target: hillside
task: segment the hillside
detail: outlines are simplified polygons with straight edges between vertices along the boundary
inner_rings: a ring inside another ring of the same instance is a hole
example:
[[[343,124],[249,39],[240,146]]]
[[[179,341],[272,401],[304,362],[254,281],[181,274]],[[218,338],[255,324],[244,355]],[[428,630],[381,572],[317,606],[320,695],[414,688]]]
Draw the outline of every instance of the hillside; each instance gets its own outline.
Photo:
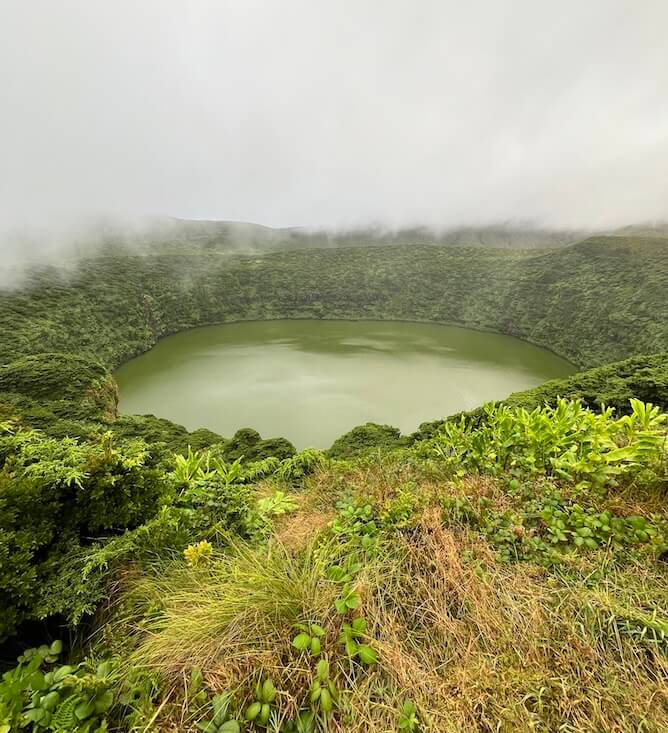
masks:
[[[632,239],[593,238],[559,251],[537,254],[525,251],[401,246],[286,252],[261,256],[228,256],[200,253],[141,256],[121,254],[87,260],[62,275],[52,269],[32,273],[26,290],[0,295],[0,363],[25,355],[43,352],[74,352],[98,358],[111,368],[148,349],[160,336],[193,326],[245,319],[330,317],[437,321],[514,335],[550,349],[579,366],[589,367],[643,353],[662,351],[668,346],[668,241],[660,238]]]
[[[541,249],[558,247],[573,243],[587,237],[586,231],[546,229],[528,225],[502,224],[479,227],[463,227],[435,230],[424,227],[389,229],[370,227],[333,230],[302,227],[275,228],[244,222],[193,220],[158,218],[134,223],[100,222],[92,228],[89,237],[105,246],[163,252],[167,251],[204,250],[231,253],[247,253],[260,254],[273,251],[360,246],[413,245],[466,246],[525,249]],[[641,232],[630,230],[632,236]]]
[[[604,236],[639,237],[668,236],[668,226],[665,221],[631,225],[610,231],[598,231],[551,229],[528,224],[504,223],[482,226],[464,226],[435,229],[420,227],[389,229],[378,227],[362,227],[334,230],[300,227],[275,228],[246,222],[191,220],[168,218],[157,218],[126,224],[111,221],[100,222],[90,230],[89,237],[104,246],[155,251],[182,251],[186,249],[259,254],[275,251],[341,247],[408,245],[458,246],[509,249],[552,249],[570,245],[593,235]]]
[[[0,660],[7,671],[0,682],[0,733],[22,729],[82,733],[169,731],[327,733],[399,730],[420,733],[543,731],[661,731],[668,728],[668,507],[668,414],[668,240],[658,237],[596,237],[554,250],[385,245],[239,255],[171,241],[163,251],[122,252],[82,259],[75,267],[34,269],[23,288],[0,294]],[[300,451],[283,438],[262,437],[244,425],[232,438],[186,428],[149,416],[118,416],[113,368],[170,333],[204,324],[264,318],[368,318],[443,322],[511,334],[549,348],[588,369],[466,414],[423,425],[410,437],[389,426],[361,425],[338,439],[329,451]]]
[[[32,637],[47,644],[25,652],[0,685],[0,724],[13,731],[24,720],[36,730],[118,731],[382,731],[602,730],[664,730],[668,724],[666,678],[668,516],[665,503],[666,415],[636,401],[629,416],[596,415],[564,401],[553,410],[487,409],[484,425],[474,428],[451,421],[434,437],[405,448],[345,461],[308,450],[291,458],[231,463],[220,458],[216,447],[157,464],[144,445],[100,435],[87,443],[49,438],[5,421],[0,427],[2,552],[13,561],[1,565],[3,636],[20,631],[23,644]],[[26,620],[47,618],[47,626],[26,625]],[[66,656],[59,638],[71,638]]]

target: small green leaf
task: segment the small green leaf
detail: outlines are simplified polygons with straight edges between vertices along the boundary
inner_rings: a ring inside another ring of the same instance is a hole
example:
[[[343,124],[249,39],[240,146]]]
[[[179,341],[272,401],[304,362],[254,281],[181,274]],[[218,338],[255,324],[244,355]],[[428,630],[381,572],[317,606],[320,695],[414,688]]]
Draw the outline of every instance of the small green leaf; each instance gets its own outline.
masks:
[[[317,669],[317,674],[319,679],[323,681],[327,680],[329,676],[329,665],[326,659],[322,659],[318,662]]]
[[[106,677],[110,675],[112,671],[112,666],[111,662],[107,660],[99,664],[96,671],[96,675],[98,678],[102,678]]]
[[[270,712],[271,711],[269,703],[266,703],[262,705],[261,711],[259,716],[259,720],[261,724],[265,725],[269,722]]]
[[[55,640],[49,648],[49,652],[51,656],[57,656],[62,652],[63,648],[63,643],[59,640]]]
[[[95,711],[95,706],[93,700],[88,700],[82,702],[78,704],[74,711],[76,716],[78,720],[84,720],[90,717]]]
[[[101,714],[106,712],[110,708],[113,703],[113,694],[110,690],[106,690],[106,691],[96,697],[95,704],[95,710],[97,714]]]
[[[338,696],[338,691],[334,682],[330,680],[328,684],[328,689],[330,693],[333,700],[338,700],[339,694]]]
[[[361,633],[365,633],[367,626],[367,622],[363,617],[359,617],[354,619],[352,623],[352,627],[354,631]]]
[[[301,633],[294,638],[292,644],[295,648],[301,651],[306,650],[309,646],[311,642],[311,637],[306,633]]]
[[[52,691],[43,697],[40,702],[40,707],[47,711],[53,711],[58,704],[60,700],[60,694],[56,691]]]
[[[321,643],[319,638],[313,637],[310,644],[310,652],[312,656],[319,656],[321,649]]]
[[[311,686],[310,695],[310,702],[313,703],[317,702],[320,697],[322,690],[320,682],[316,680]]]
[[[222,695],[217,695],[212,699],[213,717],[214,723],[218,726],[225,722],[230,701],[229,695],[220,694]]]
[[[190,683],[191,691],[195,692],[199,690],[202,686],[203,682],[203,675],[201,669],[198,667],[193,667],[191,671],[191,676]]]
[[[377,663],[377,654],[374,649],[367,645],[359,645],[358,650],[358,655],[361,662],[366,665],[371,665]]]
[[[217,733],[218,727],[213,720],[210,720],[197,723],[196,726],[203,733]]]
[[[240,727],[238,722],[234,720],[231,720],[226,722],[218,729],[218,733],[240,733]]]
[[[43,673],[39,671],[35,671],[29,678],[29,684],[32,690],[39,691],[43,690],[47,688],[45,677]]]
[[[247,707],[244,718],[248,721],[254,721],[258,716],[261,710],[262,706],[260,702],[256,701]]]
[[[263,684],[262,689],[262,700],[266,703],[271,703],[275,701],[276,695],[276,690],[271,679],[267,679]]]
[[[361,600],[358,594],[354,593],[347,597],[345,603],[348,609],[354,610],[359,607]]]
[[[320,699],[320,706],[323,711],[327,714],[331,713],[333,709],[333,704],[332,700],[331,695],[328,689],[322,689]]]
[[[59,682],[65,679],[69,675],[75,672],[75,667],[68,665],[64,665],[53,672],[53,682]]]
[[[38,723],[45,717],[46,713],[45,709],[39,708],[34,708],[29,710],[24,714],[24,718],[29,721],[34,723]]]

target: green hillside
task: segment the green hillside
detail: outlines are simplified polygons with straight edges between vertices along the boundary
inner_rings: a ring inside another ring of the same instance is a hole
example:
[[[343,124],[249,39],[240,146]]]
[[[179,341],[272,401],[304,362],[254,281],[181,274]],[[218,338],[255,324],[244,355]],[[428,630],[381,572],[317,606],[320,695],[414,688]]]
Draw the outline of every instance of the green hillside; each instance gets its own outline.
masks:
[[[82,262],[76,270],[60,274],[52,269],[32,273],[25,291],[5,293],[0,299],[0,360],[5,363],[25,355],[46,352],[69,352],[89,355],[112,367],[149,348],[160,336],[193,326],[237,320],[272,318],[367,318],[435,321],[511,334],[548,348],[584,368],[640,354],[661,351],[668,345],[668,241],[663,239],[594,238],[565,249],[547,253],[479,249],[399,246],[287,252],[261,256],[223,256],[213,253],[101,257]]]
[[[200,243],[192,230],[140,252],[119,248],[63,268],[32,270],[21,287],[0,293],[0,663],[0,733],[17,730],[101,733],[105,731],[320,732],[662,731],[668,729],[668,453],[668,240],[659,236],[604,236],[549,250],[385,244],[301,249],[264,254],[233,254],[203,243],[211,229],[204,225]],[[119,416],[113,369],[169,333],[204,324],[271,318],[392,319],[441,322],[514,335],[553,350],[582,369],[578,373],[467,413],[423,425],[410,437],[389,426],[361,425],[338,439],[329,451],[296,451],[289,442],[240,425],[234,437],[185,428],[152,416]]]

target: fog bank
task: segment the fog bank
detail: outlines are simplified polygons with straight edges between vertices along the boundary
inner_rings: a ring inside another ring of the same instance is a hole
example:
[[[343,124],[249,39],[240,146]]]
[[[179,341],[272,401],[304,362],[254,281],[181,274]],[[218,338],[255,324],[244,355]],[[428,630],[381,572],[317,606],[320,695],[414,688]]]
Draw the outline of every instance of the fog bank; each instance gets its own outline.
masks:
[[[377,223],[390,227],[426,226],[442,228],[520,221],[565,229],[601,229],[666,218],[668,195],[668,4],[660,0],[594,0],[551,3],[522,0],[454,2],[393,0],[327,4],[303,0],[150,0],[107,3],[70,0],[7,0],[0,11],[0,85],[4,96],[0,127],[0,232],[30,225],[34,231],[67,230],[79,217],[167,215],[191,218],[243,220],[274,226],[354,227]]]

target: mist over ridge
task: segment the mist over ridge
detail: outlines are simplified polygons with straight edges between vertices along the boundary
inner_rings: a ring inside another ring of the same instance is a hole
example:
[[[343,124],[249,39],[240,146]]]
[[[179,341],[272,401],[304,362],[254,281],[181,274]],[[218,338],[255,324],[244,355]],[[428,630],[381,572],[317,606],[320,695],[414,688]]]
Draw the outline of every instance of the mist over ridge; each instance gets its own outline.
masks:
[[[668,53],[665,43],[668,6],[661,1],[596,0],[583,4],[569,0],[552,9],[524,0],[496,3],[477,0],[464,6],[453,2],[367,2],[326,7],[303,0],[273,1],[148,0],[140,5],[124,0],[110,6],[67,0],[61,4],[7,2],[1,12],[0,76],[4,97],[0,129],[0,241],[4,254],[11,251],[7,233],[28,229],[32,234],[11,246],[22,256],[32,249],[58,249],[87,218],[136,221],[150,213],[196,219],[258,222],[281,229],[294,226],[330,230],[360,230],[377,221],[391,232],[425,227],[439,231],[486,229],[500,222],[529,222],[536,229],[566,232],[608,231],[639,222],[667,219],[668,185]]]

